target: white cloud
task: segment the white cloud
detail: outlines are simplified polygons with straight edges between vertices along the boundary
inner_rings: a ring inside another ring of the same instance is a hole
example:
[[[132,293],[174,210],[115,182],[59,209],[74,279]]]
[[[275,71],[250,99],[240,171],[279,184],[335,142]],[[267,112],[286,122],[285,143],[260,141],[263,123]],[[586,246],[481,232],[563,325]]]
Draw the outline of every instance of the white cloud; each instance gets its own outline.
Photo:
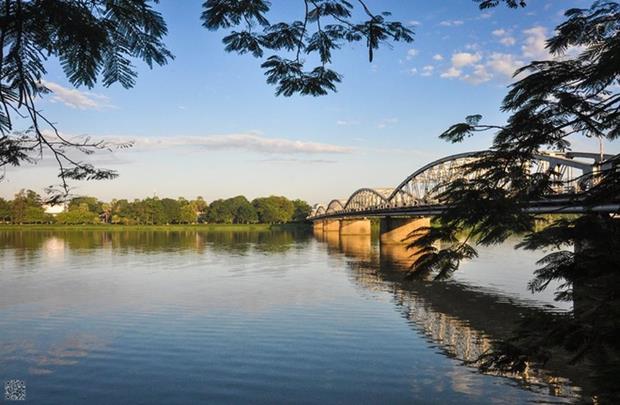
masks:
[[[409,70],[409,74],[413,76],[417,74],[418,72],[417,68],[412,68]]]
[[[422,70],[421,76],[430,76],[432,75],[434,70],[434,66],[432,65],[427,65],[423,67]]]
[[[493,15],[490,13],[483,13],[478,17],[481,19],[487,19],[491,17]]]
[[[407,59],[410,60],[412,59],[419,54],[419,51],[416,49],[414,48],[412,48],[408,50],[407,55]]]
[[[42,81],[42,85],[53,92],[51,100],[53,102],[60,102],[67,106],[74,108],[83,110],[92,109],[99,110],[105,108],[113,108],[109,98],[103,95],[90,92],[85,92],[72,88],[68,88],[54,82]]]
[[[453,66],[451,67],[440,75],[443,78],[456,78],[460,76],[461,74],[461,70],[458,69]]]
[[[439,25],[444,26],[459,26],[464,24],[464,21],[460,20],[444,20],[439,23]]]
[[[500,39],[500,43],[506,46],[511,46],[515,44],[516,43],[516,39],[515,38],[510,36],[507,36]]]
[[[445,58],[440,54],[435,54],[432,59],[437,61],[441,61]]]
[[[417,20],[410,20],[409,23],[409,25],[413,26],[417,26],[421,25],[421,22]]]
[[[546,60],[550,58],[550,54],[546,48],[546,43],[547,31],[545,27],[540,26],[536,26],[523,31],[526,36],[524,45],[522,47],[523,56],[532,60]]]
[[[358,125],[359,123],[358,121],[354,120],[339,120],[335,123],[339,126],[345,126]]]
[[[236,134],[195,136],[144,137],[111,137],[105,139],[114,142],[122,142],[134,141],[134,149],[164,149],[176,147],[181,148],[185,147],[198,148],[209,151],[224,150],[243,150],[251,152],[274,154],[344,154],[353,152],[353,148],[337,145],[279,138],[270,138],[250,133],[240,133]]]
[[[465,52],[459,52],[452,55],[452,65],[456,68],[460,68],[465,66],[474,64],[480,61],[481,55],[477,53],[476,54]]]
[[[492,30],[492,34],[500,38],[499,41],[502,44],[506,46],[511,46],[515,44],[516,40],[513,36],[509,35],[508,31],[504,29],[497,29],[493,31]]]
[[[491,80],[494,77],[487,71],[485,65],[479,64],[474,66],[474,69],[472,73],[464,75],[461,79],[471,84],[477,85]]]
[[[495,72],[499,73],[507,78],[511,78],[515,71],[517,69],[523,66],[525,64],[514,55],[502,53],[494,53],[490,55],[487,65]]]

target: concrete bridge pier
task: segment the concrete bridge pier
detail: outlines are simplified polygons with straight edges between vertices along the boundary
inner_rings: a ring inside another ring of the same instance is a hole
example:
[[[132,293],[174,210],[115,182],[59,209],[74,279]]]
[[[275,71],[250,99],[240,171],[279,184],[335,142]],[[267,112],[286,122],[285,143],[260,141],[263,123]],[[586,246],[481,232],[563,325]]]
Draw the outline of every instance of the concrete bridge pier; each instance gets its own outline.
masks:
[[[313,221],[313,230],[315,233],[319,233],[323,232],[323,221],[319,221]]]
[[[340,235],[371,235],[371,225],[370,220],[366,219],[344,219],[340,221]]]
[[[386,217],[381,219],[380,224],[380,240],[381,244],[409,244],[415,241],[420,236],[414,236],[410,234],[421,227],[429,227],[431,218],[430,217],[408,218],[402,218]]]
[[[326,232],[339,232],[340,230],[340,220],[324,220],[323,223],[323,230]]]

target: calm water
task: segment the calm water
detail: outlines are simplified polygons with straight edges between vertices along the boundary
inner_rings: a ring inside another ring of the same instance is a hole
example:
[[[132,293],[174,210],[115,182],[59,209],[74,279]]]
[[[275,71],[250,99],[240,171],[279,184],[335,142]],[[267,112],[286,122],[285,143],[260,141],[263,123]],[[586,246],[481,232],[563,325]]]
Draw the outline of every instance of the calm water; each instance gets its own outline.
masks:
[[[515,252],[509,244],[484,251],[479,261],[467,263],[454,280],[446,283],[403,282],[401,274],[409,259],[403,249],[381,248],[370,237],[314,237],[311,233],[280,231],[255,232],[88,232],[0,231],[0,380],[17,379],[26,381],[29,402],[59,404],[184,403],[191,402],[316,403],[556,403],[577,401],[582,391],[577,378],[562,367],[523,376],[483,375],[463,364],[488,348],[493,338],[502,338],[522,313],[550,308],[552,294],[532,296],[525,287],[537,257]]]

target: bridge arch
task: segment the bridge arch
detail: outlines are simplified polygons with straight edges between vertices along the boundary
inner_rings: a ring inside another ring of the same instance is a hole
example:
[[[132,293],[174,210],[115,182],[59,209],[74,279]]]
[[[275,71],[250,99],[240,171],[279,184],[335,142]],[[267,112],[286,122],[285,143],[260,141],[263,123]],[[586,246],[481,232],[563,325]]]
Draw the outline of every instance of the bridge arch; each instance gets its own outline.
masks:
[[[397,186],[388,198],[390,205],[394,207],[409,206],[432,203],[437,191],[437,187],[447,183],[456,178],[466,178],[462,170],[462,166],[473,161],[489,151],[475,151],[447,156],[427,164],[410,175]],[[544,152],[534,155],[531,168],[532,172],[544,172],[554,170],[556,180],[563,180],[566,187],[572,190],[557,190],[561,191],[573,191],[585,187],[572,181],[578,177],[574,175],[573,170],[579,171],[583,174],[591,170],[591,164],[575,160],[574,157],[595,158],[592,154],[574,153],[554,153]],[[480,173],[468,173],[467,177],[475,177],[481,175]]]
[[[441,186],[457,178],[474,178],[484,173],[465,173],[462,166],[471,162],[492,151],[474,151],[447,156],[429,163],[414,172],[406,178],[395,188],[361,188],[357,190],[346,200],[332,200],[327,207],[320,206],[314,211],[313,216],[343,212],[350,212],[374,209],[388,208],[411,207],[421,205],[430,205],[437,203],[436,196],[441,190]],[[529,166],[532,173],[551,173],[553,181],[558,179],[556,193],[569,193],[584,190],[591,186],[588,176],[582,176],[596,169],[596,164],[609,159],[610,155],[601,156],[593,153],[577,152],[541,152],[535,155]],[[591,160],[585,163],[583,159]]]
[[[391,193],[393,189],[376,188],[378,189],[366,188],[362,188],[355,191],[348,199],[344,206],[344,210],[360,210],[382,206],[388,202],[388,197]]]
[[[346,203],[342,200],[335,199],[331,201],[330,202],[326,208],[326,212],[329,213],[342,211],[344,208],[344,203]]]

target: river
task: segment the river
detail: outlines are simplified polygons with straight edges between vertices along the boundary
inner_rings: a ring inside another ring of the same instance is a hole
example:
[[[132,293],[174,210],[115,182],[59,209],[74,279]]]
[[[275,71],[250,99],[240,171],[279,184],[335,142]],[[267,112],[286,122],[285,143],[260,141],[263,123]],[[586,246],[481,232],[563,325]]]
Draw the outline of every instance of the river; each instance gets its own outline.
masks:
[[[401,277],[409,261],[407,252],[398,247],[380,247],[375,238],[315,234],[299,230],[276,229],[260,231],[72,231],[0,230],[0,381],[19,380],[25,384],[27,399],[35,403],[65,404],[182,403],[239,403],[565,403],[588,399],[581,377],[562,367],[531,371],[526,375],[490,375],[464,363],[486,350],[495,340],[506,336],[520,316],[529,311],[570,310],[570,305],[554,303],[552,291],[534,296],[526,288],[540,254],[513,250],[513,242],[481,250],[481,258],[466,264],[447,282],[406,281]]]

